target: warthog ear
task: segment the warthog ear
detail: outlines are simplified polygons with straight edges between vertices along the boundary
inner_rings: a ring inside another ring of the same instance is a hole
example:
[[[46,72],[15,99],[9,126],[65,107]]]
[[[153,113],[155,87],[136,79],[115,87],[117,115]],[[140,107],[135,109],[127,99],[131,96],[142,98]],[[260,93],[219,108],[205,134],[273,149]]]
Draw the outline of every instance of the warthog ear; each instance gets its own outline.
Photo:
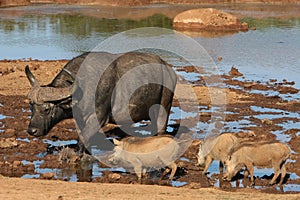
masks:
[[[228,155],[226,160],[230,160],[229,161],[231,160],[231,156],[229,155]]]
[[[121,144],[121,141],[117,140],[118,139],[113,138],[113,143],[118,146]]]

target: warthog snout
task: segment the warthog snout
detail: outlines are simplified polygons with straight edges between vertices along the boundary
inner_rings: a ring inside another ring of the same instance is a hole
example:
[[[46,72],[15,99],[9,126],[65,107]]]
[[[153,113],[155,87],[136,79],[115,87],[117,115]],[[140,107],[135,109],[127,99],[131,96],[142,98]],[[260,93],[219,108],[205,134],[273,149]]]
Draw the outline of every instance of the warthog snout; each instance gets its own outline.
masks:
[[[232,179],[233,178],[225,174],[222,178],[222,180],[227,181],[231,181]]]

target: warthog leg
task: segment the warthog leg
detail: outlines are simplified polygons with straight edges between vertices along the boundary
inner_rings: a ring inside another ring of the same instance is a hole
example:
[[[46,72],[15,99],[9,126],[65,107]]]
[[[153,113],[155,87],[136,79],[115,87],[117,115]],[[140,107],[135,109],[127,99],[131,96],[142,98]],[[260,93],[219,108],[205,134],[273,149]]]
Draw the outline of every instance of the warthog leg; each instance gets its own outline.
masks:
[[[286,174],[286,169],[285,164],[283,164],[281,170],[281,178],[279,184],[280,185],[282,185],[283,182]]]
[[[173,180],[173,178],[175,174],[177,169],[177,165],[174,163],[170,163],[168,166],[168,168],[171,168],[169,169],[165,169],[162,175],[161,174],[160,180],[167,174],[170,172],[171,169],[171,175],[170,173],[169,180]]]
[[[134,167],[134,170],[138,178],[138,182],[141,183],[142,181],[143,167],[141,162],[138,158],[136,159],[135,159],[133,163],[132,163]]]
[[[171,179],[172,181],[175,174],[177,169],[177,165],[173,162],[167,166],[171,169],[171,173],[169,177],[170,181]]]
[[[204,175],[205,175],[213,159],[209,156],[207,156],[206,159],[205,163],[205,167],[202,173]]]
[[[220,174],[223,174],[223,170],[224,166],[222,161],[220,161],[219,164],[219,168]]]
[[[250,185],[251,187],[254,186],[254,167],[251,163],[251,165],[249,164],[245,166],[247,167],[246,168],[250,175]]]
[[[274,168],[274,175],[272,179],[269,183],[269,185],[273,185],[278,177],[280,173],[280,168],[281,167],[277,166],[275,167]]]

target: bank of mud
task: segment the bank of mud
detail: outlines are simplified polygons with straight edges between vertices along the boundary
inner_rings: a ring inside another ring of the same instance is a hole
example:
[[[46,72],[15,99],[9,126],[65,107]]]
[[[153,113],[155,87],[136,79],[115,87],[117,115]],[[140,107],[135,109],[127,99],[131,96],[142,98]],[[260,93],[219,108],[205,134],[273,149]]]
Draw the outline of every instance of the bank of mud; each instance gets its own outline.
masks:
[[[59,154],[65,146],[77,150],[77,143],[78,137],[73,120],[65,120],[54,127],[47,136],[38,138],[30,137],[26,131],[29,122],[30,112],[26,95],[31,87],[24,73],[25,66],[29,65],[42,85],[49,83],[67,62],[66,60],[57,61],[17,60],[0,61],[0,72],[2,84],[0,88],[0,174],[6,177],[19,177],[41,179],[55,179],[69,181],[78,181],[100,183],[114,183],[137,184],[136,176],[122,171],[113,170],[99,162],[93,163],[94,168],[101,169],[101,173],[95,173],[89,168],[85,168],[77,163],[70,165],[60,162]],[[300,149],[299,128],[291,125],[299,123],[300,103],[298,99],[288,98],[298,93],[298,89],[294,88],[294,80],[277,80],[273,79],[255,82],[244,78],[236,78],[244,76],[233,69],[230,73],[222,74],[222,79],[226,86],[226,107],[223,132],[232,132],[240,137],[247,137],[251,140],[256,141],[266,140],[271,141],[277,140],[285,142],[291,147],[293,153],[287,165],[288,176],[285,181],[284,185],[300,185],[300,160],[299,155]],[[238,179],[234,186],[229,182],[222,181],[218,172],[211,172],[208,177],[201,175],[201,169],[195,166],[196,162],[196,154],[198,150],[199,139],[195,139],[193,143],[177,162],[179,167],[174,179],[185,188],[191,188],[195,189],[217,187],[227,191],[243,191],[277,193],[293,193],[293,191],[278,190],[277,186],[265,187],[272,176],[267,175],[257,176],[255,182],[259,189],[249,189],[249,179]],[[199,81],[191,83],[181,83],[184,84],[193,84],[193,88],[198,98],[200,110],[196,117],[202,124],[209,123],[212,115],[210,96],[204,80],[211,77],[202,77]],[[158,180],[161,171],[154,171],[142,183],[146,185],[159,185],[172,187],[172,183],[166,179]],[[196,72],[195,68],[188,66],[176,69],[189,73]],[[201,138],[206,134],[203,130],[197,130],[195,135]],[[245,134],[251,130],[256,134],[249,136]],[[112,129],[108,136],[117,134]],[[174,106],[178,106],[175,101]]]
[[[200,1],[196,0],[159,0],[161,1],[153,0],[125,0],[127,1],[119,0],[2,0],[0,3],[0,7],[22,6],[38,4],[62,4],[85,5],[93,5],[116,6],[123,6],[127,7],[138,6],[142,6],[154,4],[154,5],[159,3],[164,4],[196,5],[211,4],[223,4],[234,3],[241,4],[245,3],[250,4],[283,4],[281,0],[250,0],[252,1],[246,0],[203,0]],[[286,4],[296,4],[300,2],[299,0],[287,0],[283,3]]]

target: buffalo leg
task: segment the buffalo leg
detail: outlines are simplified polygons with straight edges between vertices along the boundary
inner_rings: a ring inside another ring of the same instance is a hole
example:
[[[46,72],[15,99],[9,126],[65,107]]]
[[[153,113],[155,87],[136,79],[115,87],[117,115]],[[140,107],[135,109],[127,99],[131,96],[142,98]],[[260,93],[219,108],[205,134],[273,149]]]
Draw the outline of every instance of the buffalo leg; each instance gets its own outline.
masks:
[[[171,105],[172,107],[173,92],[167,88],[164,87],[162,92],[162,96],[161,103],[158,113],[156,124],[158,135],[161,135],[165,133],[168,121],[168,117],[170,113]],[[166,83],[167,85],[173,83]]]
[[[96,146],[98,149],[111,150],[113,149],[114,145],[106,139],[106,136],[104,135],[105,134],[97,131],[102,127],[105,122],[104,119],[102,122],[98,122],[98,120],[96,115],[95,113],[91,115],[85,120],[85,125],[83,129],[79,135],[79,137],[81,141],[85,146],[85,147],[91,154],[91,148],[92,146]]]

